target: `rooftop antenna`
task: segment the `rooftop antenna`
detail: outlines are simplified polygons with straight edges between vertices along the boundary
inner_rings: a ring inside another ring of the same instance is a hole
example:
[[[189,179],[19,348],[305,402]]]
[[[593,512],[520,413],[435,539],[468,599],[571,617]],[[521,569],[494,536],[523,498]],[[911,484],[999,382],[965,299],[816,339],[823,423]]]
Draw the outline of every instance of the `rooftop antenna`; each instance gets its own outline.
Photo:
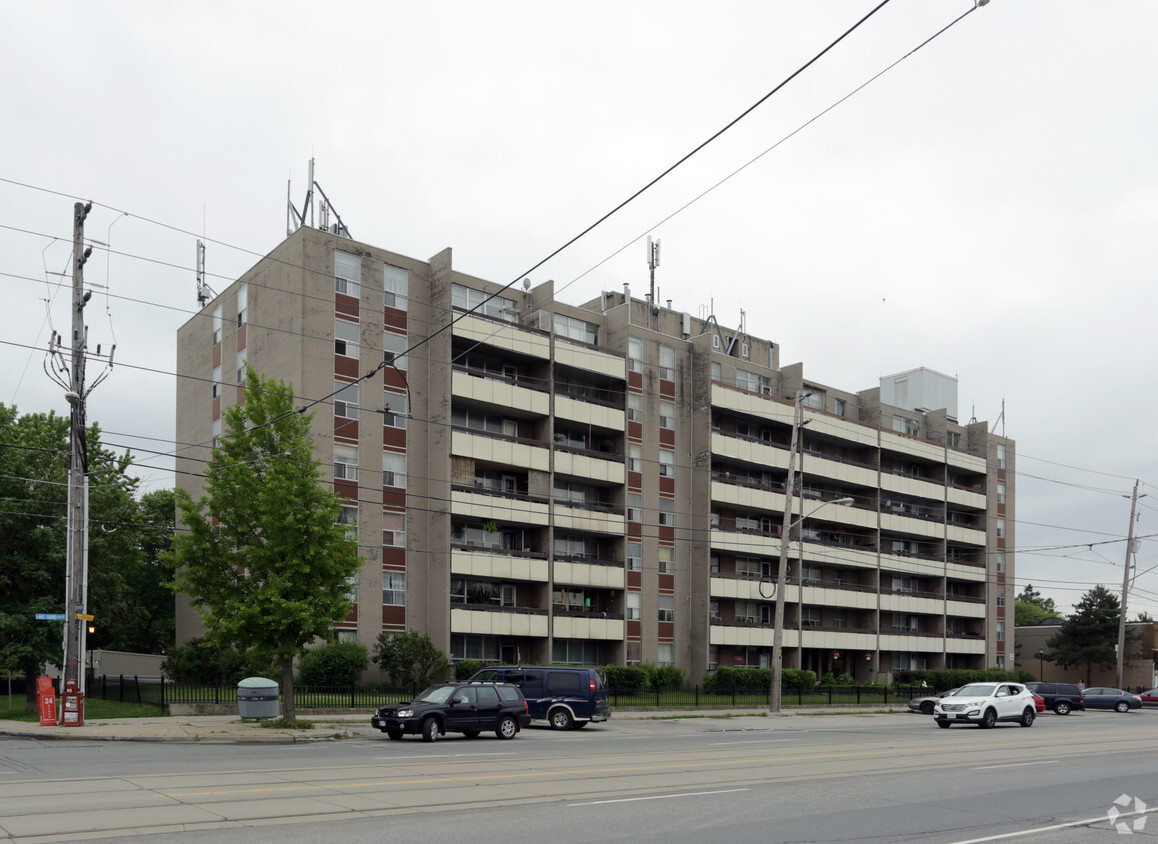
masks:
[[[205,283],[205,244],[200,240],[196,240],[196,265],[197,299],[199,306],[203,308],[211,297],[217,294]]]
[[[1001,405],[1001,410],[997,419],[994,423],[991,433],[995,432],[999,423],[1002,425],[1002,436],[1005,436],[1004,420],[1005,406],[1005,401],[1003,397]]]
[[[316,203],[315,190],[322,203],[319,212],[320,224],[318,229],[346,238],[351,238],[348,228],[314,177],[314,159],[310,158],[308,169],[308,183],[306,195],[300,209],[294,206],[292,199],[292,187],[287,180],[287,237],[304,224],[315,228],[314,207]],[[330,219],[331,214],[335,221],[332,225]]]
[[[654,242],[650,236],[647,237],[647,255],[650,274],[650,284],[648,298],[648,326],[650,329],[652,314],[652,310],[656,301],[655,272],[656,268],[660,263],[660,242],[657,238]]]

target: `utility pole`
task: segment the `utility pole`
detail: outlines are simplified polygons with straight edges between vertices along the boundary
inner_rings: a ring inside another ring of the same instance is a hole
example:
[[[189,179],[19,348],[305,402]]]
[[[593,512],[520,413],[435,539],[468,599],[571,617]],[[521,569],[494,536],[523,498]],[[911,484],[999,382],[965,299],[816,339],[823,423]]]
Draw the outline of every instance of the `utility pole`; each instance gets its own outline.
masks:
[[[770,712],[777,715],[781,710],[783,666],[782,657],[784,614],[788,549],[792,524],[793,503],[795,499],[795,462],[799,432],[801,427],[803,390],[797,389],[795,398],[794,417],[791,435],[784,508],[780,542],[780,552],[775,597],[774,625],[772,651],[772,670]]]
[[[63,677],[65,688],[71,685],[83,692],[86,624],[80,616],[86,613],[87,584],[86,559],[87,541],[87,464],[85,394],[85,378],[87,331],[84,324],[83,311],[91,294],[84,291],[83,267],[92,251],[84,248],[84,222],[92,205],[78,202],[74,205],[73,279],[70,385],[66,398],[70,405],[70,455],[68,488],[66,586]]]
[[[1117,646],[1116,663],[1116,673],[1117,687],[1122,689],[1124,680],[1124,656],[1126,641],[1126,630],[1127,604],[1134,540],[1134,530],[1138,497],[1139,480],[1136,480],[1131,498],[1131,511],[1126,550]]]

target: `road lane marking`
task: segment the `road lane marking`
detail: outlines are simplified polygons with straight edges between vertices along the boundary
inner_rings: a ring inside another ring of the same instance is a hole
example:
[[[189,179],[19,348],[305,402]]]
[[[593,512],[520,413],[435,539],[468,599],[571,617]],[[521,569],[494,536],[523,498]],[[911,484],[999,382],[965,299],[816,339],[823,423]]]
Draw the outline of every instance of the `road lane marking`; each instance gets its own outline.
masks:
[[[797,739],[791,738],[785,738],[783,739],[758,739],[738,741],[720,742],[712,742],[708,744],[711,746],[747,745],[754,744],[774,743],[795,741]]]
[[[1057,764],[1059,760],[1047,760],[1043,761],[1040,761],[1017,763],[976,767],[972,770],[982,770],[1017,767],[1034,765]]]
[[[571,804],[567,807],[575,807],[599,805],[613,803],[634,802],[650,800],[669,799],[671,798],[682,797],[712,795],[748,791],[751,789],[745,788],[739,788],[726,790],[658,795],[642,797],[613,799]]]
[[[1007,833],[955,842],[952,844],[982,844],[988,842],[1042,834],[1048,832],[1108,822],[1108,816],[1104,813],[1096,817],[1083,820],[1047,826],[1016,832]],[[1118,815],[1119,819],[1151,814],[1158,811],[1158,807],[1144,811],[1122,812]]]

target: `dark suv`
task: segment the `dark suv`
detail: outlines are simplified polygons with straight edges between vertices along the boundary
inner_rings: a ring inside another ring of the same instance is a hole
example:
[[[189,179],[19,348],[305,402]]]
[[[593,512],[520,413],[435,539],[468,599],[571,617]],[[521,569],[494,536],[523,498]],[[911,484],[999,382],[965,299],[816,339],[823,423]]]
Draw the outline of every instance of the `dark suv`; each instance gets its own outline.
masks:
[[[1025,685],[1030,691],[1044,699],[1046,708],[1051,710],[1060,715],[1067,715],[1073,710],[1085,710],[1083,692],[1076,684],[1068,683],[1030,682]]]
[[[387,734],[390,739],[397,740],[406,734],[420,734],[425,742],[432,742],[448,732],[458,732],[469,738],[477,737],[483,731],[494,731],[500,739],[510,739],[531,722],[526,701],[518,687],[504,683],[471,683],[440,683],[430,686],[409,702],[381,707],[371,719],[371,725]]]

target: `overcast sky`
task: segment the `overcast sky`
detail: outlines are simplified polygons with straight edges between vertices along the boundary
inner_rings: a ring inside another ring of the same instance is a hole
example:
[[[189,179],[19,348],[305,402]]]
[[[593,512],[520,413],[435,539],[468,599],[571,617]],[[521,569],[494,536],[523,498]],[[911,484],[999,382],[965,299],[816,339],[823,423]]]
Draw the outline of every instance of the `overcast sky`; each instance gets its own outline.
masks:
[[[195,311],[194,240],[207,237],[210,284],[219,291],[285,237],[287,180],[301,203],[308,161],[356,239],[424,260],[450,245],[456,269],[497,282],[514,280],[781,83],[877,5],[859,0],[768,0],[764,2],[618,2],[150,3],[7,3],[0,15],[0,290],[0,400],[24,411],[67,411],[62,391],[42,371],[50,327],[67,332],[71,320],[67,285],[74,199],[95,201],[85,234],[101,243],[88,263],[90,348],[117,343],[116,368],[87,405],[109,442],[166,452],[174,435],[176,329]],[[1137,532],[1158,535],[1158,466],[1150,426],[1155,415],[1153,243],[1158,212],[1158,59],[1158,4],[1150,0],[992,0],[797,134],[785,138],[972,8],[972,0],[892,0],[861,27],[709,147],[562,255],[530,274],[534,283],[555,279],[560,299],[576,305],[627,283],[646,291],[645,235],[661,238],[660,299],[699,316],[711,305],[720,322],[781,343],[781,364],[803,361],[806,378],[851,391],[876,386],[880,376],[923,365],[959,378],[960,421],[985,420],[1018,442],[1016,582],[1032,582],[1066,611],[1096,582],[1120,588],[1133,480],[1143,481]],[[139,451],[143,490],[172,486],[171,460]],[[1140,576],[1129,610],[1158,613],[1158,570]],[[1139,572],[1158,564],[1153,539],[1137,553]]]

